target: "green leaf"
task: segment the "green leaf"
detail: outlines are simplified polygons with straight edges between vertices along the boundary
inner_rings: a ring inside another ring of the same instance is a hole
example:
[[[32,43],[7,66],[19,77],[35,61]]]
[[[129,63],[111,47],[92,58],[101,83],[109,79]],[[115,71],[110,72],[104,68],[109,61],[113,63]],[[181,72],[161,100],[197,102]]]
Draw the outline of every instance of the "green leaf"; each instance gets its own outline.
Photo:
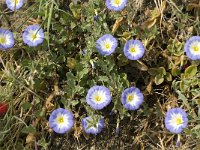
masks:
[[[98,81],[107,82],[109,81],[109,78],[106,76],[99,76],[98,79]]]
[[[178,94],[178,99],[183,101],[183,103],[187,108],[189,111],[191,109],[190,105],[187,98],[186,98],[184,94],[181,93],[181,91],[176,91]]]
[[[71,103],[72,106],[77,106],[75,105],[79,104],[80,101],[78,100],[72,100]]]
[[[77,77],[79,80],[83,78],[84,76],[88,74],[89,70],[88,68],[86,68],[82,69],[79,73],[78,71]]]
[[[24,102],[21,106],[24,110],[26,110],[30,109],[32,105],[30,105],[32,104],[28,102]]]
[[[158,74],[158,75],[155,76],[155,84],[157,85],[161,85],[159,84],[163,83],[164,79],[163,76]]]
[[[180,70],[177,68],[172,68],[171,72],[172,74],[172,76],[177,76],[181,74]]]
[[[165,77],[167,81],[172,81],[172,77],[170,73],[168,72],[167,71]]]
[[[40,146],[42,146],[44,150],[45,150],[49,147],[47,146],[51,143],[47,143],[43,137],[41,138],[43,139],[41,139],[36,143]]]
[[[159,74],[166,75],[166,71],[164,67],[160,67],[158,70]]]
[[[36,132],[35,126],[34,128],[31,124],[30,126],[28,126],[24,127],[21,131],[23,133],[27,133],[25,134],[31,133],[35,134]]]
[[[157,76],[155,75],[159,74],[158,69],[156,68],[149,68],[148,71],[149,74],[153,76]]]
[[[185,92],[189,87],[185,84],[183,80],[180,82],[180,90],[183,92]]]
[[[76,87],[75,86],[76,82],[75,84],[76,78],[71,72],[67,72],[69,73],[66,73],[67,79],[67,83],[70,88]]]
[[[193,65],[189,66],[185,71],[185,76],[188,77],[192,77],[196,75],[197,71],[197,66]]]

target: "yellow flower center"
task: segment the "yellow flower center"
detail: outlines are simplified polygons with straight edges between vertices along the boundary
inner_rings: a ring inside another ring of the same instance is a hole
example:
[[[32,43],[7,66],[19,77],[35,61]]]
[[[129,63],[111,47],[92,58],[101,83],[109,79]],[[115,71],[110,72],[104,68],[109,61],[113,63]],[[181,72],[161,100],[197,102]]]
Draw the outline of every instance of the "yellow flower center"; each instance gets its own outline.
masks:
[[[106,43],[105,45],[106,49],[110,49],[110,47],[111,47],[109,43]]]
[[[57,118],[58,123],[63,123],[64,122],[64,118],[62,116]]]
[[[119,5],[121,0],[115,0],[115,4],[118,5]]]
[[[0,44],[6,44],[6,40],[5,36],[1,36],[0,39]]]
[[[32,33],[31,39],[32,37],[32,41],[36,39],[37,35],[35,33],[33,35]]]
[[[136,52],[136,48],[135,47],[131,47],[133,48],[130,48],[130,52],[132,53]]]
[[[194,47],[193,45],[193,50],[197,52],[198,50],[199,52],[199,48],[196,44]]]
[[[98,95],[95,97],[95,99],[98,103],[99,102],[102,100],[102,97]]]
[[[130,96],[129,94],[127,98],[128,102],[129,102],[133,101],[134,97],[134,95],[132,93]]]
[[[178,117],[176,120],[176,124],[178,125],[182,124],[182,118]]]
[[[19,2],[19,0],[13,0],[12,2],[16,4],[20,3]]]

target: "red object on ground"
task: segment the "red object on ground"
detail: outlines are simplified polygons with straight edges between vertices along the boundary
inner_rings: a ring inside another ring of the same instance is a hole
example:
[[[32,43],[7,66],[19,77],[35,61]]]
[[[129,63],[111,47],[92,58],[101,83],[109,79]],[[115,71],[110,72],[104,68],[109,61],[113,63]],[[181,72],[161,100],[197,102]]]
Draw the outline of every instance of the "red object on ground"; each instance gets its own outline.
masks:
[[[4,114],[7,112],[8,108],[8,104],[2,103],[0,103],[0,116],[6,115]]]

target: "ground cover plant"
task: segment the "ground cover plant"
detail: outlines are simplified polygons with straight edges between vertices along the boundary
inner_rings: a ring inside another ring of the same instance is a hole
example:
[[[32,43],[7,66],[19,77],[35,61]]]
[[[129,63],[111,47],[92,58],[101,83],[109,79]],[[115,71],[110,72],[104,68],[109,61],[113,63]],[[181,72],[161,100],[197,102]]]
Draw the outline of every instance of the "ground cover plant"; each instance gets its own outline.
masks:
[[[72,0],[1,0],[0,4],[0,98],[0,149],[5,150],[54,149],[140,149],[200,149],[200,42],[200,20],[200,4],[198,0],[185,1],[180,0]]]

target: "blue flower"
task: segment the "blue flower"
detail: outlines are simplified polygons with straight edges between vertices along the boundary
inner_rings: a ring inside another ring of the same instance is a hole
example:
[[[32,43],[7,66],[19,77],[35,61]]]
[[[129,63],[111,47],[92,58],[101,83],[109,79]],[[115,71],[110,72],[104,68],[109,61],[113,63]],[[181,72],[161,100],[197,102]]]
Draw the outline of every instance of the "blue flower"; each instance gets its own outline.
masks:
[[[87,134],[95,134],[95,135],[101,132],[104,126],[104,118],[102,116],[98,116],[96,115],[92,117],[91,116],[83,118],[82,121],[82,126],[84,130]]]
[[[106,34],[104,35],[98,39],[96,43],[96,47],[100,54],[107,56],[108,55],[112,54],[115,50],[118,45],[118,41],[111,35],[110,34]]]
[[[182,132],[184,128],[186,128],[188,123],[188,119],[187,114],[183,109],[179,108],[174,108],[170,109],[166,114],[165,119],[165,125],[166,127],[170,132],[178,134]]]
[[[128,59],[133,60],[137,60],[139,59],[144,55],[145,49],[141,41],[137,40],[134,40],[132,39],[130,40],[125,43],[124,50],[124,54]]]
[[[0,49],[5,50],[13,47],[14,43],[14,37],[12,32],[8,30],[0,28]]]
[[[128,0],[106,0],[106,5],[108,9],[116,11],[120,11],[123,10],[126,5]]]
[[[190,38],[186,41],[186,42],[184,46],[184,50],[187,56],[192,60],[200,60],[200,36],[194,36]]]
[[[139,108],[140,106],[144,101],[144,97],[140,90],[138,88],[134,87],[130,87],[130,88],[125,89],[122,94],[121,99],[122,103],[124,107],[125,108],[129,110],[135,110]]]
[[[108,105],[111,101],[111,95],[109,89],[103,86],[95,86],[91,87],[88,91],[86,98],[86,102],[94,109],[100,110],[101,109],[102,109]]]
[[[6,0],[6,4],[8,8],[12,10],[12,11],[20,9],[23,5],[24,4],[24,0]]]
[[[54,110],[50,116],[49,120],[49,124],[50,128],[52,128],[56,133],[63,134],[67,132],[73,127],[74,121],[72,112],[71,112],[68,110],[61,108],[57,108],[59,109]]]
[[[94,17],[94,21],[98,21],[98,15],[95,15]]]
[[[34,47],[42,43],[43,43],[44,39],[44,32],[42,28],[41,29],[39,25],[31,25],[27,27],[24,31],[22,36],[24,43],[25,43],[29,46]]]

